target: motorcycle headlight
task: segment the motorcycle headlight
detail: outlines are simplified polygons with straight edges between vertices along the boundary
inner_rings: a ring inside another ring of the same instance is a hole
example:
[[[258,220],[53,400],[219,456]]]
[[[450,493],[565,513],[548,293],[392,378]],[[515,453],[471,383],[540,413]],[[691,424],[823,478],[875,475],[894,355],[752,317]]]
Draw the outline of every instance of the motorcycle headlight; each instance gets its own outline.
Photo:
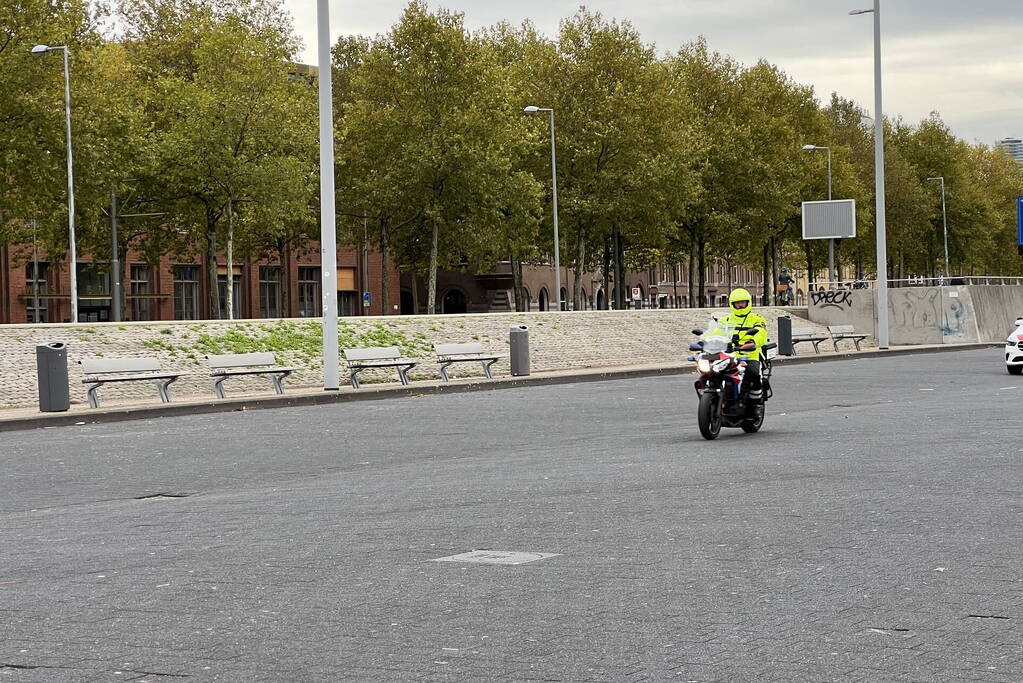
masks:
[[[702,373],[706,373],[710,372],[711,368],[711,363],[706,359],[702,358],[697,361],[697,366],[698,370]]]

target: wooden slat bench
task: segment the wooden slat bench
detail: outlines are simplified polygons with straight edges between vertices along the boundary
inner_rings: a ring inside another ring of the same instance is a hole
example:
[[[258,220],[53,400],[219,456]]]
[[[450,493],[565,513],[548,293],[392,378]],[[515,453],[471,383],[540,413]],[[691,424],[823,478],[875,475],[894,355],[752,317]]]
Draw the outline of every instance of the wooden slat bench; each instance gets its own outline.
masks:
[[[190,374],[186,372],[168,372],[161,369],[160,361],[154,358],[140,357],[142,358],[110,358],[84,359],[79,361],[83,371],[83,384],[91,385],[87,390],[87,398],[91,408],[99,408],[97,389],[105,383],[139,381],[155,381],[162,402],[167,403],[171,402],[168,386],[183,376]]]
[[[815,335],[812,329],[808,328],[792,328],[792,343],[793,353],[796,354],[796,345],[801,342],[808,342],[812,343],[815,353],[820,354],[819,347],[822,342],[827,341],[828,338],[820,335]]]
[[[435,344],[435,349],[440,367],[440,373],[444,382],[450,381],[446,370],[453,364],[461,362],[480,362],[484,373],[488,379],[492,378],[491,367],[499,360],[500,356],[486,354],[481,343],[454,343],[452,344]]]
[[[866,334],[857,333],[852,325],[838,325],[836,326],[828,326],[828,331],[832,338],[834,349],[837,353],[838,350],[837,343],[844,339],[852,340],[858,352],[860,349],[860,342],[866,338]]]
[[[208,362],[211,376],[214,380],[214,390],[218,398],[226,398],[222,384],[225,380],[231,377],[253,375],[270,375],[275,394],[284,395],[283,379],[299,368],[277,366],[274,354],[269,352],[256,352],[241,354],[210,354],[205,356]]]
[[[358,374],[366,369],[392,367],[396,369],[402,384],[406,386],[410,383],[406,373],[417,365],[418,361],[404,358],[396,346],[388,347],[368,347],[342,350],[350,370],[350,380],[352,387],[356,389],[360,388]]]

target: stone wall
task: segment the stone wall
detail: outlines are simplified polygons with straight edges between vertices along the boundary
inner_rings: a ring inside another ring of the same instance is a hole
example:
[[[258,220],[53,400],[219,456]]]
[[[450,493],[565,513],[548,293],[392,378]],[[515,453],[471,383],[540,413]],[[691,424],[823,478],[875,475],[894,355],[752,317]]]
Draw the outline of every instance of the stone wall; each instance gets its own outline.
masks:
[[[509,328],[526,324],[530,337],[531,367],[534,372],[578,368],[677,363],[685,358],[693,327],[704,327],[714,309],[644,310],[341,318],[342,338],[361,338],[360,346],[387,345],[400,341],[410,354],[423,361],[411,374],[412,379],[438,379],[437,365],[432,354],[432,344],[480,341],[487,349],[506,357],[495,366],[495,375],[508,375]],[[191,321],[65,325],[0,326],[0,407],[36,405],[35,345],[59,341],[68,344],[72,402],[85,403],[79,358],[157,356],[165,369],[183,370],[193,374],[171,386],[172,397],[213,396],[204,356],[213,341],[226,351],[275,350],[279,364],[304,368],[285,381],[288,388],[323,386],[317,334],[319,320],[293,319],[286,321],[264,320],[236,321]],[[158,400],[155,388],[146,382],[103,386],[100,397],[106,403],[128,398]],[[225,385],[229,396],[252,391],[271,392],[269,380],[260,378],[229,379]],[[777,319],[784,309],[758,309],[768,319],[772,338],[776,337]],[[452,376],[481,375],[479,365],[461,364],[455,366]],[[367,381],[396,381],[395,372],[365,373]],[[223,348],[240,339],[257,339],[259,346],[231,349]],[[807,320],[796,320],[796,327],[817,327]],[[347,382],[347,372],[342,364],[342,382]]]
[[[1011,331],[1013,321],[1023,313],[1023,286],[989,286],[971,285],[962,286],[889,288],[888,293],[890,343],[894,345],[953,344],[957,343],[1000,342]],[[875,292],[871,290],[834,290],[811,293],[809,318],[820,325],[854,325],[855,330],[876,336]]]

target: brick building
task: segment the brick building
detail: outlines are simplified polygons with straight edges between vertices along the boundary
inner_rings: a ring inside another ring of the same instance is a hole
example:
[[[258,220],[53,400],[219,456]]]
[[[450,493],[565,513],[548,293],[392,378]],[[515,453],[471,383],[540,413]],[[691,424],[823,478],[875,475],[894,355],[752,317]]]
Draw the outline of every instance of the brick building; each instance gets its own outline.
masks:
[[[221,254],[217,265],[220,291],[220,316],[211,316],[206,273],[206,260],[201,257],[163,257],[156,265],[145,262],[140,254],[130,250],[122,264],[123,320],[176,320],[226,318],[227,261]],[[321,313],[321,279],[319,253],[314,243],[293,252],[286,262],[237,258],[233,266],[234,318],[318,317]],[[70,288],[66,257],[59,264],[40,254],[38,262],[33,262],[31,245],[0,246],[0,323],[62,322],[70,319]],[[390,279],[390,311],[382,311],[382,259],[377,252],[338,248],[338,309],[343,316],[396,314],[400,298],[399,275],[392,267]],[[99,322],[113,320],[109,261],[94,261],[85,256],[77,264],[80,322]],[[369,306],[363,305],[362,292],[369,292]]]

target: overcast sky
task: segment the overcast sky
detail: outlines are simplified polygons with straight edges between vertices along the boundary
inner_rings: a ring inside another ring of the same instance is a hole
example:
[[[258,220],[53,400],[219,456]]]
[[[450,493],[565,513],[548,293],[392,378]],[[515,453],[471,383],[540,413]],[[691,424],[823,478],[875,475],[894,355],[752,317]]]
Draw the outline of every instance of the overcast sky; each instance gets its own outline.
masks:
[[[936,109],[956,135],[969,141],[993,142],[1004,137],[1023,137],[1023,0],[882,0],[882,34],[885,112],[915,123]],[[655,45],[659,52],[669,52],[703,34],[711,48],[749,64],[762,57],[782,68],[797,81],[814,86],[819,99],[826,101],[834,90],[869,110],[873,108],[872,15],[848,16],[848,10],[870,7],[873,0],[594,0],[584,4],[606,16],[631,21],[646,42]],[[573,14],[581,3],[559,0],[450,0],[428,2],[432,9],[443,7],[464,13],[467,27],[474,29],[506,20],[516,25],[529,18],[547,36],[556,36],[560,20]],[[386,32],[399,18],[407,0],[331,0],[331,41],[343,34],[376,34]],[[316,63],[316,2],[312,0],[283,0],[306,46],[302,61]]]

